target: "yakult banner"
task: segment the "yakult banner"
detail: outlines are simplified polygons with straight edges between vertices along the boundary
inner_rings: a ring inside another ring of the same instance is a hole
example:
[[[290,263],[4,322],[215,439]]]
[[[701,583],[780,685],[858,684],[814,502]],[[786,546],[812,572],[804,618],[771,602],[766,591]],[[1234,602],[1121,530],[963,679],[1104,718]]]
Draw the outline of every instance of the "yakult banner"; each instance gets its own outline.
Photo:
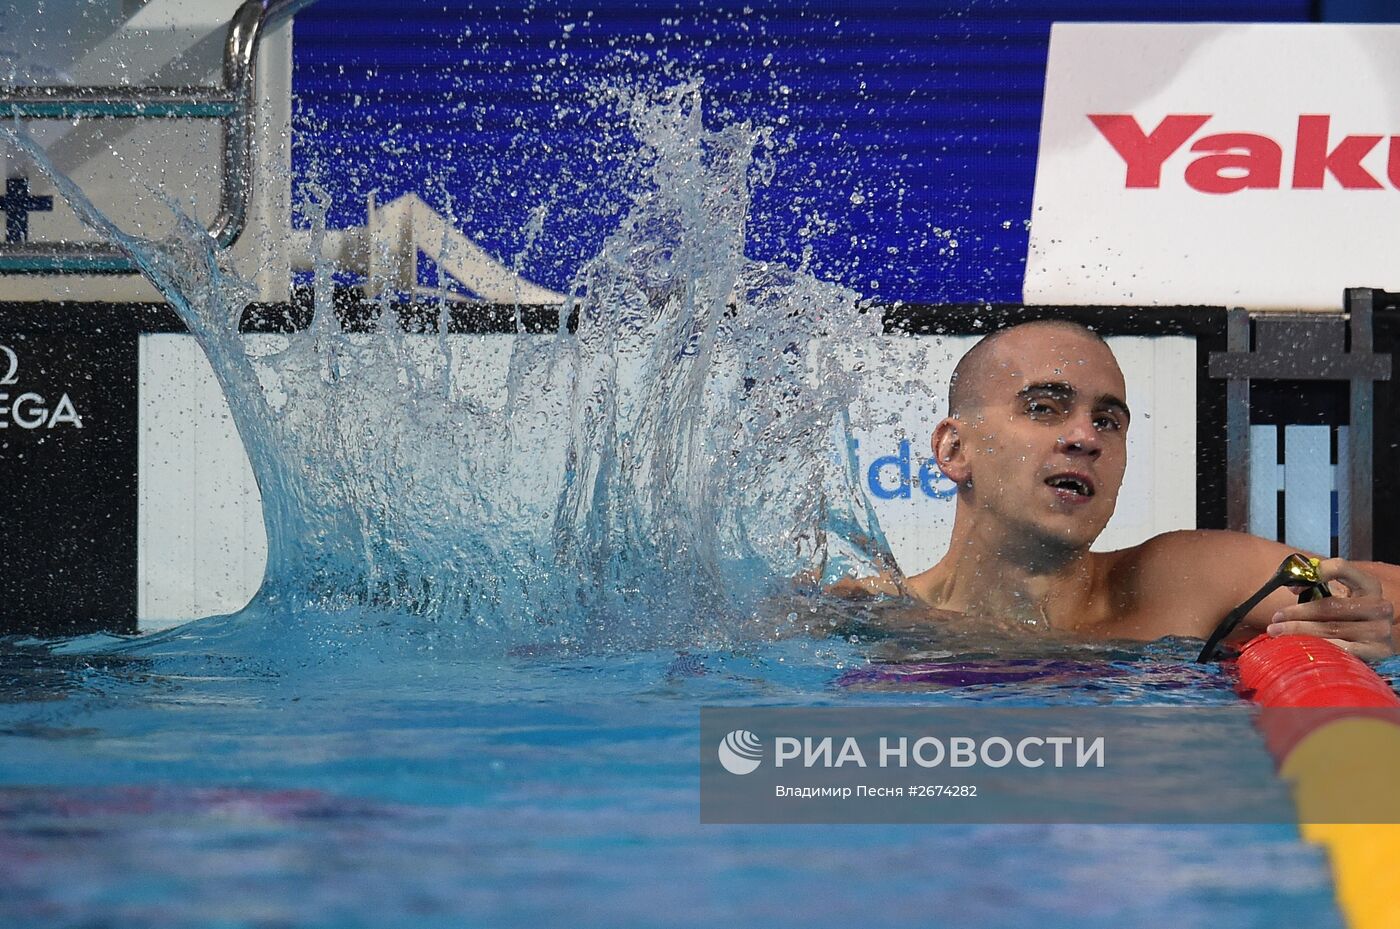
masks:
[[[1274,308],[1337,308],[1345,286],[1400,287],[1400,83],[1400,26],[1056,24],[1052,29],[1024,295],[1030,303],[1174,305],[1200,304]]]

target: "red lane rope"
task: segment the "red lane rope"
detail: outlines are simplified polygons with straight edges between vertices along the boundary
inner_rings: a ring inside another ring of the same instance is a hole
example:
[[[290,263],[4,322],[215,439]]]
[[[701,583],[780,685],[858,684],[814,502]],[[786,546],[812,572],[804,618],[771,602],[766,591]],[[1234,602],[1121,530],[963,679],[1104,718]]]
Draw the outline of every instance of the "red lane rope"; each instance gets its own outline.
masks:
[[[1235,663],[1238,694],[1265,709],[1258,722],[1271,752],[1281,766],[1291,750],[1308,735],[1327,724],[1343,718],[1376,717],[1400,723],[1400,696],[1363,661],[1323,638],[1297,636],[1258,636],[1246,644]],[[1309,708],[1307,713],[1271,713],[1267,710]]]
[[[1245,646],[1236,663],[1239,679],[1238,690],[1241,695],[1264,707],[1400,707],[1400,700],[1387,682],[1378,676],[1366,663],[1325,639],[1300,636],[1257,636]]]

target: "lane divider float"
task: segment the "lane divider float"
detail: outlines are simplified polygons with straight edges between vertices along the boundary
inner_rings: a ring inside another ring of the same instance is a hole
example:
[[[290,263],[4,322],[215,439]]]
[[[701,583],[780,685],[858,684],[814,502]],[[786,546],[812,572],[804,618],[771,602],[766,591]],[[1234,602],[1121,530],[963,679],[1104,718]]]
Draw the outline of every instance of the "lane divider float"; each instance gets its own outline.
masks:
[[[1351,929],[1400,929],[1400,699],[1390,685],[1361,660],[1323,638],[1296,636],[1259,636],[1247,643],[1234,663],[1238,675],[1237,692],[1262,707],[1257,723],[1278,765],[1280,776],[1291,785],[1304,839],[1328,849],[1338,903]]]

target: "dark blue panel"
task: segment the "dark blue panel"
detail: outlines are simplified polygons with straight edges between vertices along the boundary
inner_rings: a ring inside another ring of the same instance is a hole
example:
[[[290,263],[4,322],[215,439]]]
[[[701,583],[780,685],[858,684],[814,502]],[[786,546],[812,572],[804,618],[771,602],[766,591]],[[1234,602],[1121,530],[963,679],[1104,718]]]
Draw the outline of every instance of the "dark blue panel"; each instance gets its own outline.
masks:
[[[1400,22],[1400,5],[1394,0],[1318,0],[1319,20],[1327,22],[1352,23],[1393,23]]]
[[[375,189],[381,201],[411,190],[453,217],[482,245],[545,285],[562,289],[611,227],[631,185],[620,118],[594,102],[600,84],[667,84],[687,75],[703,77],[707,125],[740,120],[772,127],[785,152],[773,158],[773,181],[756,191],[749,227],[749,255],[795,262],[808,249],[812,271],[872,296],[941,302],[1020,299],[1049,29],[1052,20],[1153,21],[1300,21],[1309,18],[1309,0],[1197,0],[1077,3],[1025,0],[941,2],[648,2],[629,0],[519,4],[322,0],[297,17],[294,86],[299,112],[293,163],[300,179],[316,178],[334,197],[333,226],[363,222],[365,195]],[[526,252],[532,216],[543,207],[544,221]]]

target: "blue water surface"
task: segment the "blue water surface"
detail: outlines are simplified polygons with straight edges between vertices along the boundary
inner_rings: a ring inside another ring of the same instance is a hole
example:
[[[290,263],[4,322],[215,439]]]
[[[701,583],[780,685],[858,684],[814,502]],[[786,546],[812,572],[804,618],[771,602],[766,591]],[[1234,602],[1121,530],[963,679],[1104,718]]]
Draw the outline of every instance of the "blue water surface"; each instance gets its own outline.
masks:
[[[711,652],[664,649],[618,655],[482,648],[389,616],[353,612],[317,620],[256,614],[198,623],[130,642],[89,638],[47,646],[13,642],[0,653],[0,851],[7,890],[0,898],[0,924],[22,926],[444,926],[1027,926],[1339,926],[1324,854],[1300,842],[1294,825],[717,826],[699,823],[698,713],[701,706],[922,705],[948,703],[1225,705],[1236,699],[1219,670],[1192,668],[1185,644],[1083,654],[1069,672],[1007,683],[870,689],[836,684],[870,665],[868,648],[839,639],[798,638]]]

